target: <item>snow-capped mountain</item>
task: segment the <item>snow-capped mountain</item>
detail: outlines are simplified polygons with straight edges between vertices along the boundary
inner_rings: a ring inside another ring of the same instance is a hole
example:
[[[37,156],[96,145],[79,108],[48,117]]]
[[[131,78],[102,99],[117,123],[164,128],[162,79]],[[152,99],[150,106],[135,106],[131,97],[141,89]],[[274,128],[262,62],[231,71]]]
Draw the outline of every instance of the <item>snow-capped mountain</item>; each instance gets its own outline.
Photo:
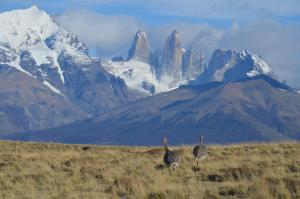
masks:
[[[113,61],[103,62],[104,68],[109,72],[125,80],[126,84],[131,88],[137,91],[143,95],[152,95],[163,91],[167,91],[170,89],[166,85],[162,84],[157,80],[152,63],[151,58],[152,60],[152,55],[146,33],[141,29],[139,29],[136,34],[133,41],[132,45],[128,53],[128,57],[126,61],[121,57],[116,57],[111,60]]]
[[[95,115],[103,112],[115,107],[123,105],[132,100],[135,100],[138,96],[128,88],[123,80],[108,73],[103,69],[99,60],[95,60],[90,57],[88,53],[88,49],[85,45],[77,36],[62,28],[44,11],[34,6],[28,9],[11,11],[0,14],[0,74],[2,77],[0,80],[0,115],[9,119],[0,120],[0,127],[10,126],[10,128],[0,130],[9,131],[13,125],[20,130],[30,129],[49,128]],[[22,119],[26,123],[15,123],[15,117],[10,118],[11,112],[7,110],[20,110],[24,113]],[[53,101],[61,108],[49,109],[49,101]],[[66,110],[66,106],[75,111],[71,112]],[[7,90],[3,85],[9,85],[11,89]],[[63,119],[64,114],[67,118],[66,114],[70,114],[68,119]],[[13,79],[18,82],[9,83]],[[19,100],[10,100],[15,98]]]
[[[147,37],[147,33],[140,29],[139,29],[134,37],[134,39],[131,48],[129,49],[127,61],[120,57],[116,57],[112,59],[112,61],[103,62],[102,64],[105,69],[110,73],[115,75],[121,78],[125,81],[126,85],[138,92],[142,95],[146,96],[155,94],[173,89],[163,82],[158,79],[156,75],[155,66],[155,55],[151,52],[149,42]]]
[[[214,81],[226,82],[239,80],[264,74],[271,77],[275,77],[271,67],[260,57],[245,50],[238,51],[217,49],[215,50],[209,63],[207,68],[203,72],[196,80],[192,81],[193,84],[201,84]]]
[[[270,138],[284,136],[298,139],[299,119],[299,91],[277,81],[272,69],[261,57],[244,50],[238,51],[216,49],[206,67],[204,53],[201,49],[183,48],[178,31],[174,30],[167,39],[163,48],[152,53],[146,32],[140,30],[136,33],[126,60],[121,57],[116,57],[111,61],[102,62],[99,58],[90,58],[87,46],[75,35],[59,26],[47,13],[34,6],[28,9],[0,13],[0,137],[13,133],[26,132],[52,128],[67,124],[67,127],[58,128],[47,137],[42,133],[34,140],[62,140],[66,142],[78,141],[82,143],[93,142],[98,143],[102,139],[112,139],[116,138],[131,144],[138,136],[133,135],[137,128],[142,132],[143,142],[153,143],[165,132],[172,132],[175,139],[188,129],[195,137],[202,128],[213,138],[222,130],[230,136],[234,127],[234,136],[239,135],[240,131],[247,132],[246,136],[242,133],[239,140],[247,140],[251,134],[256,132],[257,139],[267,140]],[[173,91],[133,102],[137,98],[173,90]],[[24,136],[29,140],[35,133]],[[188,85],[180,87],[184,84],[196,84],[196,86]],[[62,137],[61,132],[67,133]],[[221,124],[216,126],[216,122]]]
[[[87,47],[73,34],[59,27],[49,15],[45,11],[39,10],[35,5],[30,8],[25,10],[20,10],[3,13],[0,16],[1,31],[0,34],[0,53],[2,58],[0,61],[1,64],[7,64],[31,76],[40,80],[53,91],[59,94],[62,94],[61,88],[65,81],[64,72],[61,65],[58,61],[60,56],[63,54],[73,56],[75,62],[85,62],[87,65],[93,61],[87,56]],[[52,78],[48,76],[51,74]]]
[[[121,57],[116,57],[111,60],[113,61],[103,62],[103,67],[109,72],[123,79],[130,88],[146,95],[151,95],[172,90],[183,84],[185,84],[190,80],[195,79],[200,74],[201,74],[204,68],[204,53],[200,50],[190,49],[186,51],[181,47],[179,32],[175,29],[167,39],[163,50],[158,52],[152,53],[146,33],[140,29],[137,32],[135,36],[131,47],[129,51],[127,60],[125,60]]]
[[[145,32],[140,29],[135,35],[132,46],[129,51],[127,61],[120,57],[116,57],[111,61],[103,63],[104,68],[110,73],[122,78],[130,88],[146,95],[151,95],[172,90],[184,84],[202,84],[214,81],[219,81],[223,82],[240,80],[246,78],[253,77],[264,74],[274,78],[276,78],[270,66],[260,57],[245,50],[238,51],[230,50],[224,50],[218,49],[214,51],[207,67],[206,65],[204,52],[201,48],[197,49],[190,48],[186,50],[182,47],[179,32],[175,29],[167,39],[163,49],[154,53],[150,51],[150,46]]]
[[[250,77],[254,77],[262,74],[275,77],[271,67],[260,57],[245,50],[238,51],[230,50],[224,50],[218,49],[214,51],[208,65],[205,64],[205,55],[201,48],[197,49],[191,48],[187,50],[183,49],[181,45],[180,36],[178,31],[174,30],[166,40],[163,50],[155,53],[151,52],[146,33],[139,29],[134,38],[133,44],[129,51],[128,59],[126,61],[120,58],[114,58],[114,61],[104,62],[104,67],[107,71],[123,79],[130,88],[143,93],[147,95],[151,95],[166,91],[170,91],[182,85],[190,83],[193,84],[202,84],[214,81],[234,81]]]
[[[137,91],[143,95],[145,96],[154,94],[170,90],[170,89],[167,85],[162,83],[158,80],[157,79],[154,72],[153,71],[151,66],[147,63],[135,60],[128,60],[130,61],[125,61],[115,62],[111,61],[105,62],[103,63],[103,67],[108,71],[113,74],[125,80],[127,86]]]

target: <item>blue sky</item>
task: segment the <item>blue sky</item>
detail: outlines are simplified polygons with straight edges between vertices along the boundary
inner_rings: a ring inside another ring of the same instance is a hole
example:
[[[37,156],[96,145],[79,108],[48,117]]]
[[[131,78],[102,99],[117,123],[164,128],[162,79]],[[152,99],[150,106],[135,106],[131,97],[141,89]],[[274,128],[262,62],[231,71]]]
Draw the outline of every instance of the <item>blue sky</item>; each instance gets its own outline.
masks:
[[[126,56],[136,30],[142,28],[147,32],[152,50],[162,47],[166,38],[174,28],[178,29],[181,35],[183,48],[201,48],[206,50],[208,60],[213,50],[217,48],[233,49],[237,50],[246,49],[263,57],[274,69],[281,80],[287,80],[290,84],[300,87],[300,15],[300,0],[294,0],[187,0],[183,1],[175,0],[38,0],[0,0],[0,12],[16,9],[23,9],[35,5],[53,15],[60,25],[78,35],[89,47],[94,55],[104,58],[109,58],[115,55],[121,55]]]
[[[300,21],[300,5],[299,0],[241,0],[187,0],[182,2],[175,0],[103,0],[0,0],[1,5],[0,10],[1,12],[13,9],[17,9],[29,7],[34,4],[52,14],[60,14],[67,10],[86,9],[109,15],[125,15],[134,17],[147,24],[152,25],[160,25],[174,22],[175,21],[184,21],[190,23],[208,23],[214,26],[221,27],[227,27],[231,25],[232,21],[237,21],[241,23],[245,23],[251,21],[261,19],[269,19],[283,23],[292,23]]]

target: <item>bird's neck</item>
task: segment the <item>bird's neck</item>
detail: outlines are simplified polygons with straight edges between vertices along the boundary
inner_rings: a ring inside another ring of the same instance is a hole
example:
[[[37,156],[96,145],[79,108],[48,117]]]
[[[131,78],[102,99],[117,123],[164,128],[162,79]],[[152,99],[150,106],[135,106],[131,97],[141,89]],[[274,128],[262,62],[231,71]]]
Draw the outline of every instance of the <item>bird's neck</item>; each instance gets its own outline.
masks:
[[[164,148],[167,153],[169,150],[167,146],[168,145],[164,145]]]
[[[201,138],[200,141],[200,145],[203,145],[203,138]]]

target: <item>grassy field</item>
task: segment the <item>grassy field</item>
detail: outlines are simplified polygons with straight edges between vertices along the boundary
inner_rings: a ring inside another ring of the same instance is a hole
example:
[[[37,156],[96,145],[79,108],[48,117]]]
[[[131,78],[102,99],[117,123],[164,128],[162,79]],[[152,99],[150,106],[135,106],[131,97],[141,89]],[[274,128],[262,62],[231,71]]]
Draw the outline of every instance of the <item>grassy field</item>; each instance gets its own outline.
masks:
[[[198,168],[192,155],[192,147],[184,146],[180,149],[184,158],[182,163],[175,172],[169,173],[169,169],[163,166],[163,148],[143,147],[109,147],[78,145],[45,144],[33,143],[0,142],[0,198],[40,198],[118,198],[159,199],[170,198],[174,199],[189,198],[259,198],[263,199],[274,198],[300,198],[300,143],[234,145],[230,146],[210,146],[208,157]]]

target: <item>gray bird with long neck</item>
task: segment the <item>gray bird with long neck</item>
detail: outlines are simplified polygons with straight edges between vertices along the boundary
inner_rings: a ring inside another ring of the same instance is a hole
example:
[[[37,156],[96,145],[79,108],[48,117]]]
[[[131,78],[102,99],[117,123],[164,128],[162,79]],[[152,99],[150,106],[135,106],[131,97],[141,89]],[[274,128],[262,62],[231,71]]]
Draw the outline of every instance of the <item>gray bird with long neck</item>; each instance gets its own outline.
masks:
[[[167,145],[167,138],[164,138],[163,141],[164,148],[165,150],[164,158],[164,162],[168,167],[169,165],[169,169],[170,171],[172,170],[174,171],[177,166],[179,166],[181,159],[181,158],[180,154],[176,151],[170,150]]]
[[[205,145],[203,143],[204,139],[202,135],[200,137],[200,144],[195,146],[193,150],[193,154],[196,160],[197,164],[198,167],[199,163],[199,162],[205,159],[207,155],[207,149]]]

